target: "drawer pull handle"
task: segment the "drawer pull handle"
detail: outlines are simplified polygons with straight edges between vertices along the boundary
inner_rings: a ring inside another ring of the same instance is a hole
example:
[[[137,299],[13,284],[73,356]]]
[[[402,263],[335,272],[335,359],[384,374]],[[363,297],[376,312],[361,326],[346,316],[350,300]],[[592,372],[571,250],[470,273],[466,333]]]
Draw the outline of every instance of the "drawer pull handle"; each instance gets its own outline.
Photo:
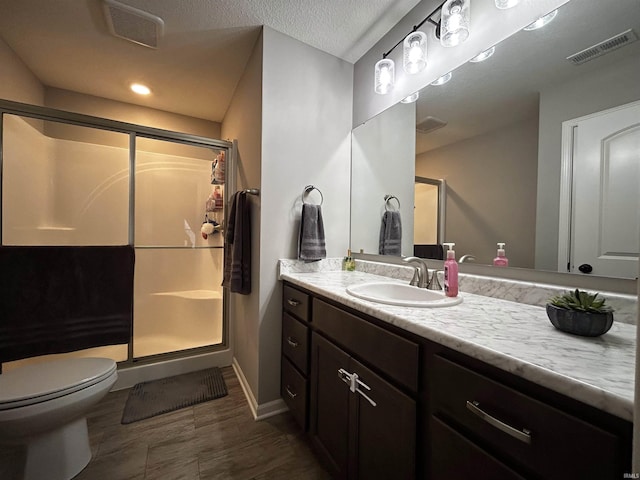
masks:
[[[285,389],[287,393],[290,397],[292,399],[294,399],[297,395],[297,394],[292,392],[289,385],[288,384],[285,388]]]
[[[288,300],[287,298],[287,303],[291,306],[296,307],[300,305],[301,303],[300,301],[293,298],[289,298]]]
[[[479,402],[475,401],[467,401],[466,404],[467,408],[473,413],[488,423],[515,438],[527,444],[531,444],[531,430],[525,429],[519,430],[505,423],[490,415],[481,409],[479,407]]]
[[[299,343],[294,339],[290,336],[288,336],[287,341],[290,346],[294,348],[298,347],[299,345]]]

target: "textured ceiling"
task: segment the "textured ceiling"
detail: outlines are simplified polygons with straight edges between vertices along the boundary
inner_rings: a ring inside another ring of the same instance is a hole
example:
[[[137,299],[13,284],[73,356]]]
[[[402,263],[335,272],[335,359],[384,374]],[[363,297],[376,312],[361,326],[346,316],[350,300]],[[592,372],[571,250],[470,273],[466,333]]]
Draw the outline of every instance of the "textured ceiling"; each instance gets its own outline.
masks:
[[[234,91],[259,35],[262,24],[354,64],[381,37],[420,0],[119,0],[124,3],[162,18],[165,24],[164,36],[160,39],[158,49],[149,49],[113,36],[109,33],[103,13],[101,0],[0,0],[0,35],[40,80],[45,85],[215,121],[222,121]],[[147,83],[154,93],[149,97],[136,97],[127,90],[132,81]]]

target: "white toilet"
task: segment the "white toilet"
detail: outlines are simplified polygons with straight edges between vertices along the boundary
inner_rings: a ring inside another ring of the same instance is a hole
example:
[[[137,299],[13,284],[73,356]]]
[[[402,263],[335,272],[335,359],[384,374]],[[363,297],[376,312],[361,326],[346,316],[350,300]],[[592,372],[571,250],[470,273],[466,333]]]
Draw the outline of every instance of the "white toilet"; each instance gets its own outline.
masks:
[[[89,409],[107,394],[117,379],[116,363],[112,360],[104,358],[70,358],[29,365],[0,374],[0,445],[21,444],[27,447],[24,480],[67,480],[77,475],[90,461],[91,453],[85,416]]]

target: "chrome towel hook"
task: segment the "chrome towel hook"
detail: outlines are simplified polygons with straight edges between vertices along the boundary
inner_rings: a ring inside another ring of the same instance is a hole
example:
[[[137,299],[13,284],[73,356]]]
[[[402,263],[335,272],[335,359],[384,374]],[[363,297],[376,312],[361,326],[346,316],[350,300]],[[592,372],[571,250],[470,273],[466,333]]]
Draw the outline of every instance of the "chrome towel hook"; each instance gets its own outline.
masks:
[[[302,195],[302,200],[303,204],[306,204],[305,200],[305,196],[312,192],[314,190],[318,191],[319,195],[320,193],[321,200],[319,205],[322,205],[323,201],[323,195],[321,191],[316,187],[312,185],[307,185],[304,189]]]
[[[396,210],[400,210],[401,207],[399,199],[396,196],[388,194],[384,196],[385,204],[385,211],[389,211],[389,208],[391,200],[395,199],[398,205]]]

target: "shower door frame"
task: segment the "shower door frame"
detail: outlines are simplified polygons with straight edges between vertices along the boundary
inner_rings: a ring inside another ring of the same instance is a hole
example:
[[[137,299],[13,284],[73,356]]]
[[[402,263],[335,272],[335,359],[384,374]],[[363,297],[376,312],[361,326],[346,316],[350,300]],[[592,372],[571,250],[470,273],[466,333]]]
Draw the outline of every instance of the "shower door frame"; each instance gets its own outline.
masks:
[[[135,247],[135,215],[136,137],[173,142],[191,146],[226,150],[227,179],[224,191],[224,204],[228,206],[230,198],[229,192],[234,191],[235,183],[234,167],[236,156],[236,142],[227,141],[113,120],[56,109],[0,99],[0,244],[2,244],[3,226],[2,218],[3,178],[3,127],[4,113],[41,120],[92,128],[129,135],[129,174],[128,245],[134,248],[157,248],[155,247]],[[230,349],[229,308],[229,290],[223,287],[222,318],[222,343],[134,358],[133,353],[133,320],[128,345],[127,360],[118,362],[122,366],[130,366],[156,362],[161,359],[183,358],[188,356]],[[227,248],[223,247],[223,258]],[[168,248],[185,248],[183,247],[164,247]],[[215,247],[196,247],[200,248],[217,248]]]

